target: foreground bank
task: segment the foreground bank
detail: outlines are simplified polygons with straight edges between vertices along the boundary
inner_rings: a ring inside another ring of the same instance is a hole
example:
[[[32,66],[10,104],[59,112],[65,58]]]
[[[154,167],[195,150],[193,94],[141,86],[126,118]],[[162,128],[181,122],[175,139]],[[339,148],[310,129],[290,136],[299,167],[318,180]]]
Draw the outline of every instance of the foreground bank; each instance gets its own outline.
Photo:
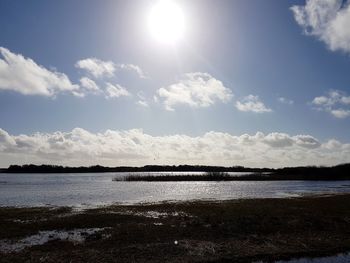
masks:
[[[232,262],[250,262],[256,260],[270,261],[295,257],[331,255],[340,252],[350,251],[350,195],[335,195],[303,198],[283,199],[257,199],[216,202],[191,202],[152,204],[125,206],[119,205],[81,211],[76,211],[71,208],[0,208],[0,262],[22,262],[26,260],[30,262]]]

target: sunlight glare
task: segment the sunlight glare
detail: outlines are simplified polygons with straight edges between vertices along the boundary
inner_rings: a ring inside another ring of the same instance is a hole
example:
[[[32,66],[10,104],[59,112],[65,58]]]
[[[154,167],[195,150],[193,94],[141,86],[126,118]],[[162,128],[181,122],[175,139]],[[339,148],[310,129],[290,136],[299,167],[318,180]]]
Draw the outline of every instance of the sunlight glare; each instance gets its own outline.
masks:
[[[151,33],[156,40],[162,43],[173,44],[179,41],[183,36],[185,27],[184,22],[184,16],[182,11],[178,5],[174,1],[170,0],[161,0],[153,6],[149,15],[148,20],[148,26]]]

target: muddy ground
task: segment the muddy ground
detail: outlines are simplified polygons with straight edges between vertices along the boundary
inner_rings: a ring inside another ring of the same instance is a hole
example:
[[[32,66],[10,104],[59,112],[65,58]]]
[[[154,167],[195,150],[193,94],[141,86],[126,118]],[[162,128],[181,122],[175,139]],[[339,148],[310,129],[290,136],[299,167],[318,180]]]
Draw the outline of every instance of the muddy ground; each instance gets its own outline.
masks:
[[[40,208],[0,208],[0,262],[163,262],[252,262],[259,259],[270,263],[276,260],[307,256],[321,256],[350,251],[350,195],[336,195],[285,199],[256,199],[216,202],[204,201],[133,205],[117,205],[80,211],[64,207],[54,208],[50,207]]]

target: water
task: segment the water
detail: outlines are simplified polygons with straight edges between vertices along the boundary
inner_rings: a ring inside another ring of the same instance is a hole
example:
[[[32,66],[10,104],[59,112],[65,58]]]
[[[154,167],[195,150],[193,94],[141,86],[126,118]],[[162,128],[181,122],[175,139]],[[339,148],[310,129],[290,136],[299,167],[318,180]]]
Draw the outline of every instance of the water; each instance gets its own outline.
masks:
[[[344,254],[340,254],[333,256],[326,257],[312,258],[308,258],[294,259],[287,261],[278,261],[274,263],[349,263],[350,261],[350,253],[346,253]]]
[[[208,200],[223,200],[243,198],[265,198],[294,197],[307,194],[350,193],[350,181],[282,181],[260,182],[239,181],[225,182],[114,182],[111,180],[117,176],[125,176],[125,173],[96,173],[74,174],[8,174],[4,173],[0,175],[0,206],[67,206],[86,207],[119,203],[128,203],[195,200],[201,199]]]
[[[38,234],[28,236],[19,240],[0,240],[0,252],[5,253],[18,252],[28,247],[42,245],[51,241],[56,241],[58,240],[71,242],[75,244],[79,243],[83,243],[88,237],[99,232],[101,232],[108,228],[85,228],[83,229],[72,229],[68,231],[63,230],[57,231],[59,230],[39,231]],[[108,237],[108,235],[104,235],[101,237]]]

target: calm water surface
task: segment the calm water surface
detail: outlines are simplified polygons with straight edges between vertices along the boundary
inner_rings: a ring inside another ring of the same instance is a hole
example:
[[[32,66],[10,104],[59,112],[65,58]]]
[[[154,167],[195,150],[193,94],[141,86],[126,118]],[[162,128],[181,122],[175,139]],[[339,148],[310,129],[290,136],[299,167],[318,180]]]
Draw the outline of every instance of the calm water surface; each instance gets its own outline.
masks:
[[[125,173],[96,173],[74,174],[12,174],[0,173],[0,206],[42,206],[46,205],[61,206],[92,206],[105,205],[115,203],[124,203],[157,202],[164,201],[209,199],[214,200],[222,200],[244,198],[272,198],[300,196],[306,194],[341,193],[345,193],[350,192],[350,181],[336,181],[332,182],[322,181],[283,181],[261,182],[246,182],[248,181],[234,182],[113,182],[112,179],[118,176],[125,176]]]
[[[349,263],[350,261],[350,253],[346,253],[344,254],[339,254],[334,256],[315,258],[307,258],[295,259],[287,261],[278,261],[274,263]]]

